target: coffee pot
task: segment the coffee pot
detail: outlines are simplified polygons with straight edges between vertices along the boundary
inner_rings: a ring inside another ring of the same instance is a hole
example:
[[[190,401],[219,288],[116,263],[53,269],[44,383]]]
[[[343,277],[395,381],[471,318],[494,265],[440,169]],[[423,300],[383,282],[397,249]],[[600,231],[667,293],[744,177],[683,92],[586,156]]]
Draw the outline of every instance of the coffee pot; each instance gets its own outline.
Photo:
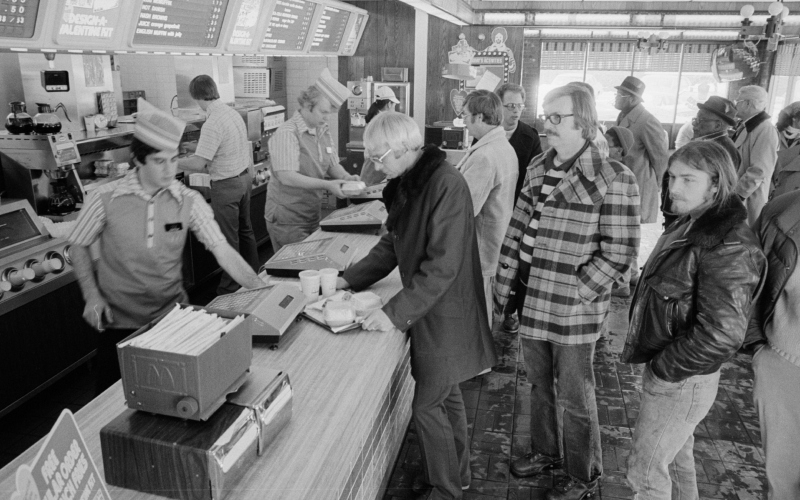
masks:
[[[32,118],[27,112],[25,102],[19,101],[14,101],[9,103],[12,110],[6,118],[5,127],[8,132],[12,134],[30,134],[34,129],[34,123]]]
[[[33,118],[33,130],[38,134],[42,135],[58,133],[61,130],[62,126],[61,122],[57,115],[53,112],[50,105],[46,103],[36,103],[38,108],[38,113]]]

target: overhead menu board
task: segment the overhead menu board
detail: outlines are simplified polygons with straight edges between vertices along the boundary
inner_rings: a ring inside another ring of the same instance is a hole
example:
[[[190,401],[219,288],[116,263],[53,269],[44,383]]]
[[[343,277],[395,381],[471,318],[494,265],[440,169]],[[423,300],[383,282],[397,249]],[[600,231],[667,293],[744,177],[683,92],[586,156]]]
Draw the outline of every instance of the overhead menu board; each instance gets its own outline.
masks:
[[[114,48],[116,44],[112,40],[120,40],[120,20],[123,19],[121,0],[61,0],[57,14],[53,41],[61,47],[74,48],[78,49],[92,47]]]
[[[318,4],[307,0],[277,0],[264,38],[261,47],[262,51],[279,53],[288,52],[302,52],[305,48]]]
[[[325,5],[322,14],[314,32],[314,36],[310,50],[312,52],[322,52],[337,53],[343,40],[351,13],[349,11]]]
[[[140,10],[134,13],[136,25],[132,41],[132,47],[146,45],[191,47],[199,49],[212,49],[217,47],[229,0],[141,0]]]
[[[0,38],[20,38],[24,39],[33,37],[35,29],[40,0],[0,0]]]
[[[252,0],[239,0],[238,6],[234,4],[231,20],[233,24],[230,28],[230,33],[225,35],[229,36],[225,47],[226,51],[232,52],[239,51],[256,51],[263,38],[264,29],[269,20],[267,11],[271,8],[272,1]]]
[[[351,16],[351,23],[348,28],[346,39],[340,51],[340,54],[349,56],[354,55],[361,37],[365,28],[366,22],[368,15],[357,13],[353,16]]]

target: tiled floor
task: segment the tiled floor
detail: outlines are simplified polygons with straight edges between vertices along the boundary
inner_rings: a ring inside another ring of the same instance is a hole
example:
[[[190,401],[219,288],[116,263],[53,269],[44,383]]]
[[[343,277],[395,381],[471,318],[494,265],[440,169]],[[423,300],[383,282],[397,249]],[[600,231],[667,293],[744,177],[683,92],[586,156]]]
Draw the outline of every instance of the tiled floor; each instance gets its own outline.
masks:
[[[520,480],[509,473],[509,463],[529,450],[530,386],[527,382],[517,336],[495,331],[495,342],[500,363],[492,373],[462,383],[467,410],[471,441],[472,484],[463,497],[467,500],[506,499],[537,500],[544,497],[545,489],[552,486],[553,475]],[[697,428],[694,454],[701,499],[748,500],[766,498],[766,486],[757,415],[751,396],[753,378],[749,357],[738,356],[723,366],[719,391],[712,410]],[[595,365],[597,403],[602,435],[604,475],[602,480],[600,497],[604,499],[629,499],[634,497],[626,482],[625,475],[633,428],[638,412],[642,365],[629,365],[618,362],[625,338],[629,300],[615,298],[613,302],[608,341],[598,343]],[[412,423],[396,463],[385,500],[415,498],[409,487],[414,477],[421,472],[417,440]]]

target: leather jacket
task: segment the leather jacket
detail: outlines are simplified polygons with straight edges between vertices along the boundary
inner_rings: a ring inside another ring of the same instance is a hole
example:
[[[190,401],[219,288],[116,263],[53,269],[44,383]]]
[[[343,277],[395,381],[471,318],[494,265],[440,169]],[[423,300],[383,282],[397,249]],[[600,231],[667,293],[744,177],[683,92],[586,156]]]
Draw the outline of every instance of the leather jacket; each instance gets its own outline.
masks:
[[[757,239],[747,224],[747,209],[733,196],[722,204],[711,208],[697,218],[685,234],[650,257],[636,289],[629,314],[630,325],[621,361],[631,363],[650,362],[655,376],[670,382],[678,382],[695,375],[715,373],[741,347],[754,302],[761,290],[766,273],[766,260]],[[671,225],[665,234],[684,229],[688,215]]]

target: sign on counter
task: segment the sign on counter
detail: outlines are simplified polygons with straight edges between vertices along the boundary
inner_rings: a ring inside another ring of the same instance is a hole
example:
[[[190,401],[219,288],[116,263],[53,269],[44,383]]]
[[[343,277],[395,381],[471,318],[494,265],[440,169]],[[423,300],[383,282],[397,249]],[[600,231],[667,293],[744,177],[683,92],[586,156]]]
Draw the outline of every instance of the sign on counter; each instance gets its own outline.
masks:
[[[40,0],[0,0],[0,37],[17,38],[33,38]]]
[[[136,25],[133,37],[132,46],[151,45],[195,47],[200,49],[217,47],[229,0],[142,0],[140,11],[135,13]]]
[[[84,500],[112,500],[91,456],[70,410],[64,409],[31,465],[22,465],[17,469],[16,480],[17,489],[11,496],[11,500],[61,500],[65,499]]]

